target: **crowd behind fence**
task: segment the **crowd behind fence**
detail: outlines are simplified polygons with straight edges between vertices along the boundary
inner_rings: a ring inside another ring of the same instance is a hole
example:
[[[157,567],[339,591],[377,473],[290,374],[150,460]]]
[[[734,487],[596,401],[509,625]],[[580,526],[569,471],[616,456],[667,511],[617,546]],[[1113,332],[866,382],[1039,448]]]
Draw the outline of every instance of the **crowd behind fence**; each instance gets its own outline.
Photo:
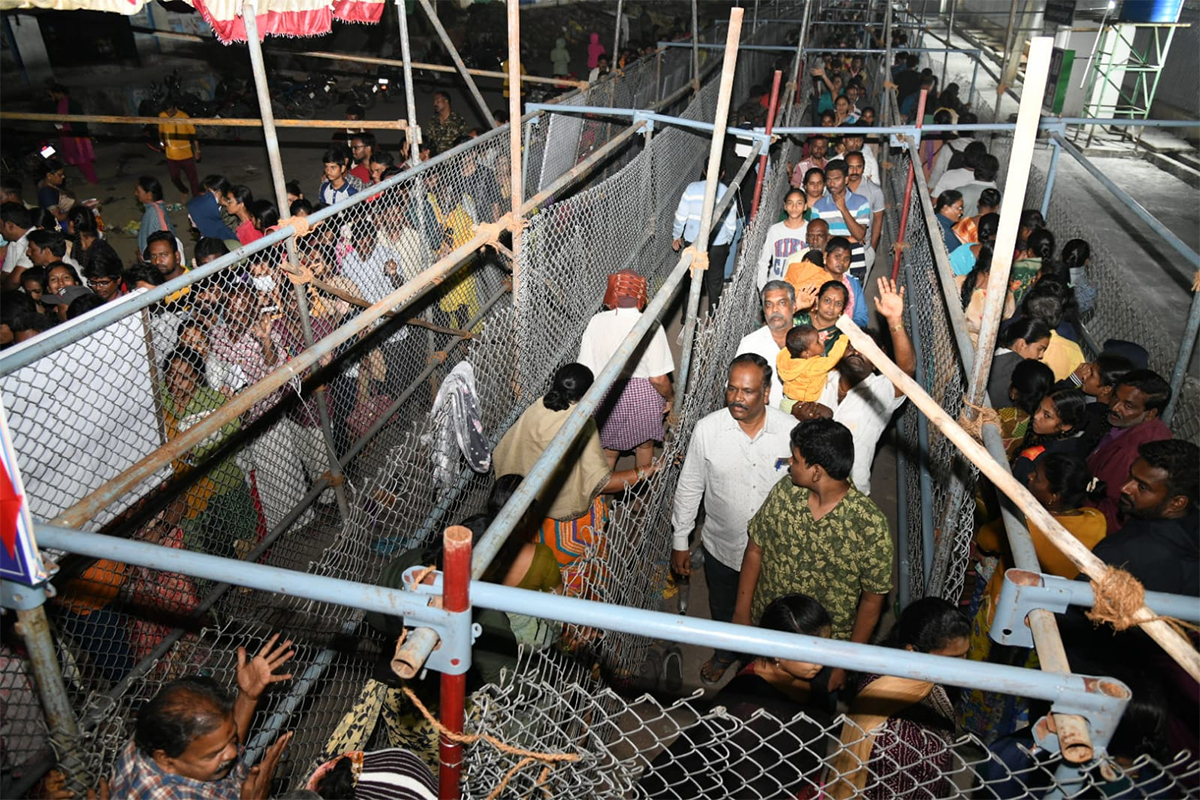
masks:
[[[432,541],[446,525],[484,509],[492,478],[442,456],[447,417],[429,412],[446,377],[461,361],[469,365],[490,445],[544,389],[556,367],[574,359],[579,337],[613,270],[631,267],[658,288],[676,261],[669,248],[672,214],[683,187],[698,176],[708,150],[708,136],[662,124],[633,138],[606,166],[604,174],[540,208],[522,234],[517,296],[504,291],[512,266],[502,249],[483,251],[434,292],[341,350],[318,374],[269,396],[245,416],[108,507],[90,526],[170,546],[371,583],[394,555]],[[168,680],[199,669],[232,684],[234,648],[253,650],[275,629],[298,639],[293,682],[264,702],[249,749],[259,752],[275,731],[298,730],[278,777],[293,787],[333,746],[380,746],[387,733],[354,726],[354,714],[394,699],[373,681],[376,664],[390,657],[391,644],[363,627],[361,613],[305,599],[227,586],[114,562],[66,558],[52,615],[67,685],[85,734],[77,746],[93,775],[103,774],[128,736],[136,709]],[[35,456],[25,478],[37,516],[47,519],[220,407],[221,398],[178,403],[191,354],[163,362],[184,340],[208,349],[192,372],[238,392],[253,386],[256,376],[232,374],[221,347],[255,343],[226,331],[240,302],[270,309],[258,321],[294,341],[281,356],[304,351],[299,302],[307,302],[316,337],[352,320],[359,306],[310,282],[298,297],[281,271],[284,247],[274,244],[192,286],[181,302],[199,310],[195,326],[164,302],[127,318],[2,379],[19,452]],[[840,749],[842,718],[740,716],[691,696],[674,702],[622,694],[654,642],[643,636],[567,626],[564,648],[524,649],[517,667],[471,694],[467,732],[487,731],[513,746],[582,756],[549,772],[520,770],[509,783],[510,796],[647,797],[651,774],[685,768],[710,797],[806,796],[821,790],[819,772],[800,772],[768,788],[723,784],[719,775],[755,769],[764,760],[820,763]],[[318,280],[372,303],[507,211],[508,137],[492,135],[333,214],[296,242],[302,262]],[[696,421],[720,406],[724,374],[741,337],[760,325],[753,267],[788,187],[787,165],[800,156],[787,141],[773,152],[759,216],[746,227],[734,276],[715,315],[699,326],[688,393],[661,456],[668,467],[611,506],[602,537],[574,566],[581,595],[611,604],[654,609],[661,599],[670,556],[670,511],[678,467]],[[910,408],[901,418],[909,593],[919,598],[937,575],[940,595],[961,594],[971,509],[947,507],[953,480],[971,489],[975,471]],[[951,413],[959,411],[964,381],[933,259],[931,235],[913,198],[902,271],[922,385]],[[952,724],[927,755],[941,772],[919,787],[906,761],[877,764],[875,794],[972,792],[979,797],[1020,796],[1054,786],[1059,758],[1047,755],[1017,775],[1001,767],[977,738],[954,736]],[[526,196],[530,198],[621,130],[618,122],[550,113],[538,120],[526,148]],[[643,107],[678,90],[689,80],[690,52],[670,49],[569,101],[594,106]],[[17,734],[6,738],[5,777],[47,755],[34,692],[19,656],[5,652],[6,714]],[[1200,768],[1187,753],[1160,764],[1148,756],[1117,770],[1132,793],[1169,798],[1194,791]],[[342,461],[350,515],[342,520],[319,481],[333,484],[317,438],[312,389],[327,386],[336,453]],[[481,741],[466,748],[465,797],[485,797],[520,760]],[[886,156],[887,226],[894,236],[908,163],[904,150]],[[755,52],[740,57],[735,104],[767,78],[777,56]],[[710,121],[716,108],[716,80],[708,80],[681,112],[686,119]],[[958,537],[948,563],[930,563],[933,528]],[[697,765],[679,754],[716,742],[724,760]],[[1101,791],[1110,786],[1094,767],[1071,792]],[[778,44],[789,29],[764,25],[751,41]],[[120,458],[101,465],[83,460],[94,447],[112,447]],[[780,117],[796,125],[806,110],[787,97]],[[652,796],[696,797],[689,787],[667,785]],[[310,510],[294,490],[307,484],[318,497]]]

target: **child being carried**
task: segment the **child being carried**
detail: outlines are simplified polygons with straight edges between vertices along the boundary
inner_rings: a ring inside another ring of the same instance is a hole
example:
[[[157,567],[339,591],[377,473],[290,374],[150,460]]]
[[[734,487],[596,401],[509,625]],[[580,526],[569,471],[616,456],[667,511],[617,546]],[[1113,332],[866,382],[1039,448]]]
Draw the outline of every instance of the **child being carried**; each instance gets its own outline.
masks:
[[[847,337],[841,336],[834,342],[828,354],[817,330],[810,325],[802,324],[789,329],[786,338],[786,347],[777,355],[777,368],[779,378],[783,384],[784,395],[779,404],[780,409],[789,413],[796,402],[814,402],[819,400],[826,384],[828,373],[835,368],[847,349],[849,342]]]

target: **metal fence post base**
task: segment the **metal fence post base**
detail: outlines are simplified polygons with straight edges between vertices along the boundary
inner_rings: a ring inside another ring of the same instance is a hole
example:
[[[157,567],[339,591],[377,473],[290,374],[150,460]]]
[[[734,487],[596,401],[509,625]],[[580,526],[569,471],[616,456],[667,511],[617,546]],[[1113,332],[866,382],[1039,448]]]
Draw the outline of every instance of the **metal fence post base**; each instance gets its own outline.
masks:
[[[0,605],[7,609],[15,610],[17,621],[16,632],[21,636],[28,654],[29,664],[41,700],[46,723],[54,751],[59,755],[57,766],[66,777],[66,788],[74,792],[76,797],[84,797],[92,782],[79,755],[78,742],[80,730],[67,694],[44,606],[46,594],[42,586],[28,586],[8,581],[0,581]]]

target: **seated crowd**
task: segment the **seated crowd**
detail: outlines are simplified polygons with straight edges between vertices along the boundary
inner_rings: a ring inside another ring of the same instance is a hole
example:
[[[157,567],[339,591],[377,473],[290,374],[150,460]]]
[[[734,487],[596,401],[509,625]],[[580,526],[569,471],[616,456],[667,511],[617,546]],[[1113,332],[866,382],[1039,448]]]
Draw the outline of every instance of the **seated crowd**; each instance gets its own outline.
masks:
[[[698,420],[686,447],[672,504],[670,570],[681,580],[702,567],[711,619],[771,630],[995,663],[1037,665],[1035,652],[994,644],[988,636],[1010,554],[992,486],[979,486],[974,578],[960,604],[924,597],[902,610],[888,634],[879,636],[897,560],[889,521],[871,495],[876,453],[905,397],[835,325],[843,313],[864,328],[905,373],[915,375],[918,359],[907,329],[905,290],[886,277],[868,282],[882,231],[881,144],[854,130],[874,123],[874,109],[858,106],[873,86],[860,56],[831,55],[812,71],[816,115],[828,132],[807,137],[800,162],[788,166],[792,187],[753,264],[764,324],[742,338],[725,374],[724,405]],[[1039,212],[1023,212],[998,342],[987,388],[1015,475],[1058,522],[1106,563],[1124,568],[1151,590],[1200,597],[1200,449],[1174,437],[1161,418],[1172,392],[1137,343],[1112,340],[1089,362],[1081,349],[1082,324],[1098,295],[1087,276],[1088,244],[1074,239],[1060,249]],[[937,797],[952,795],[955,735],[970,731],[989,746],[1000,796],[1027,796],[998,778],[1036,762],[1030,727],[1047,708],[1028,699],[719,649],[698,670],[703,685],[719,688],[695,725],[656,755],[638,785],[648,796]],[[604,598],[606,530],[615,497],[634,490],[666,466],[653,457],[674,403],[674,358],[660,327],[605,399],[483,577],[508,586],[588,598]],[[189,213],[200,234],[191,266],[165,213],[157,180],[139,179],[139,196],[147,207],[137,264],[126,270],[90,217],[46,218],[9,196],[0,210],[4,236],[22,251],[4,271],[6,321],[17,343],[138,287],[155,286],[267,234],[281,221],[275,205],[211,175]],[[151,315],[166,435],[171,438],[304,347],[279,270],[254,258],[238,283],[202,281],[159,302]],[[319,227],[302,248],[302,260],[315,276],[369,302],[381,298],[498,215],[507,189],[496,165],[467,162],[468,193],[431,176],[421,192],[376,198],[353,225]],[[236,700],[210,681],[182,678],[145,706],[113,781],[130,793],[156,781],[187,786],[205,797],[263,796],[262,777],[236,762],[256,701],[291,653],[272,639],[254,660],[239,652]],[[242,458],[226,458],[139,535],[164,544],[245,556],[327,468],[319,421],[300,406],[271,422]],[[1075,671],[1120,677],[1135,695],[1108,752],[1121,765],[1196,747],[1195,688],[1142,632],[1099,632],[1073,611],[1061,616],[1064,643]],[[602,310],[588,321],[575,361],[556,370],[548,391],[525,409],[491,454],[495,484],[485,512],[460,520],[479,540],[645,311],[647,279],[624,269],[609,277]],[[410,773],[412,797],[431,796],[438,735],[409,695],[437,704],[430,687],[396,678],[388,648],[307,786],[328,798],[343,779],[367,791],[371,775]],[[929,234],[948,252],[973,342],[978,339],[1003,199],[996,184],[1000,161],[970,135],[923,138],[920,165],[940,226]],[[110,563],[119,584],[87,589],[88,572],[63,592],[62,613],[76,616],[80,646],[112,684],[163,638],[159,629],[122,643],[97,633],[137,577]],[[474,689],[516,666],[518,645],[583,653],[599,634],[521,615],[475,610],[481,633],[470,675]],[[302,216],[399,172],[363,133],[354,159],[336,146],[327,153],[316,205],[293,186],[292,216]],[[922,88],[933,121],[968,122],[972,116],[953,83],[938,94],[914,55],[901,53],[891,71],[902,115],[912,118]],[[419,543],[389,560],[378,582],[403,587],[417,566],[441,563],[440,547]],[[438,304],[442,321],[461,328],[479,312],[479,290],[467,277]],[[322,337],[353,314],[350,304],[312,291],[314,332]],[[393,364],[380,355],[330,394],[361,399]],[[1076,579],[1079,571],[1027,520],[1043,572]],[[676,216],[675,247],[693,240],[691,185]],[[271,411],[277,392],[220,433],[227,437]],[[403,620],[369,613],[366,622],[389,639],[401,635]],[[159,586],[182,603],[181,613],[198,604],[196,586]],[[190,455],[198,461],[221,444],[211,440]],[[388,749],[366,751],[377,727]],[[723,289],[707,280],[711,308]],[[634,466],[618,469],[620,455],[633,454]],[[731,746],[750,756],[719,759]],[[246,519],[242,531],[217,523]],[[343,400],[339,425],[353,416]]]

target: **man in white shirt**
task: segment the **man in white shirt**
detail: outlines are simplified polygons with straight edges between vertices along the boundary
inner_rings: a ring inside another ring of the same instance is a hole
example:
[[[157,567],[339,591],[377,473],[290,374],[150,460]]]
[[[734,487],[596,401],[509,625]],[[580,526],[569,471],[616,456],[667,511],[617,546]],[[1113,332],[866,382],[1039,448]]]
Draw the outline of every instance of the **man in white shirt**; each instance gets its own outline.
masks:
[[[854,460],[850,478],[854,486],[864,494],[870,495],[870,475],[878,441],[896,411],[907,397],[884,376],[876,372],[871,362],[851,345],[834,371],[830,372],[821,399],[817,402],[796,403],[791,414],[801,421],[821,417],[831,418],[847,427],[854,437]],[[898,291],[890,278],[880,277],[877,283],[879,292],[874,305],[886,321],[891,341],[894,361],[907,375],[914,376],[916,364],[915,351],[903,324],[904,305],[902,288]],[[871,332],[878,342],[881,337]]]
[[[987,155],[987,147],[983,142],[971,140],[962,151],[963,161],[962,166],[952,169],[947,169],[932,186],[931,195],[935,198],[945,191],[959,189],[974,179],[974,171],[981,158]],[[974,208],[974,206],[968,206],[964,205],[964,208]]]
[[[27,252],[28,243],[27,236],[33,228],[33,218],[31,212],[19,203],[4,203],[0,210],[0,234],[8,242],[5,252],[2,270],[3,274],[2,287],[5,292],[21,288],[21,273],[33,266]]]
[[[784,280],[773,280],[766,283],[761,292],[765,325],[742,338],[735,353],[739,356],[749,353],[761,356],[772,368],[771,380],[768,395],[765,399],[768,405],[775,406],[783,395],[782,383],[773,369],[778,355],[785,345],[787,332],[792,327],[795,310],[795,288]]]
[[[989,188],[997,188],[996,179],[999,169],[999,160],[991,154],[986,154],[980,158],[974,170],[973,179],[969,182],[958,188],[962,195],[965,210],[977,208],[979,199],[983,191]]]
[[[346,254],[341,265],[342,274],[353,282],[361,291],[361,297],[373,303],[378,301],[394,290],[396,283],[392,280],[399,274],[401,257],[378,243],[374,225],[367,220],[357,220],[352,227],[352,241],[355,248]]]
[[[672,570],[683,577],[690,574],[688,539],[695,526],[697,512],[703,498],[706,517],[700,537],[711,619],[731,622],[735,606],[742,558],[747,542],[747,525],[773,486],[788,475],[791,430],[797,423],[785,413],[767,405],[767,393],[773,371],[767,361],[754,353],[738,355],[730,365],[725,392],[725,408],[703,417],[695,426],[677,485],[672,514],[673,536]],[[715,684],[739,657],[735,652],[717,650],[701,671],[701,680],[710,685]]]

